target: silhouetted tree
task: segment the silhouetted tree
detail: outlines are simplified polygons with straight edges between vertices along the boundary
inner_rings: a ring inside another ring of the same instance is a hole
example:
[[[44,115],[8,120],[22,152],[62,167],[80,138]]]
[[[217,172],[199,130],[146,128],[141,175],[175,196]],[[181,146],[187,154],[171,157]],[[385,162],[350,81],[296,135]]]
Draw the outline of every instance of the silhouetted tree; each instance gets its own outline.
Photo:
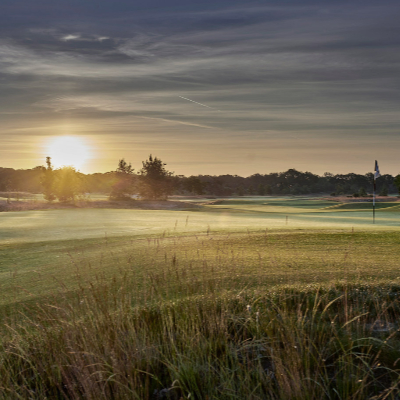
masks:
[[[381,189],[379,193],[380,196],[388,196],[388,189],[386,185],[387,184],[384,184]]]
[[[244,190],[243,186],[239,186],[237,189],[237,195],[240,196],[244,196]]]
[[[131,165],[131,163],[128,164],[125,160],[126,159],[120,159],[118,165],[116,172],[126,174],[131,174],[135,171],[134,170]]]
[[[41,184],[43,188],[43,193],[44,199],[50,202],[55,200],[56,196],[54,192],[55,190],[55,175],[51,162],[51,157],[46,157],[46,162],[47,168],[43,168],[43,173],[41,181]]]
[[[191,193],[198,194],[196,195],[201,195],[204,193],[204,189],[205,185],[198,177],[194,176],[191,176],[185,180],[183,185],[184,189]]]
[[[143,166],[140,171],[139,190],[140,195],[143,199],[154,200],[166,200],[169,194],[171,194],[173,190],[173,183],[171,178],[173,174],[165,169],[165,163],[155,156],[154,159],[150,153],[149,159],[141,163]]]
[[[394,184],[397,188],[400,195],[400,174],[398,175],[394,178]]]
[[[130,198],[134,190],[134,170],[129,162],[129,165],[124,159],[120,159],[116,171],[116,182],[113,184],[111,193],[109,198],[116,199],[123,199]]]

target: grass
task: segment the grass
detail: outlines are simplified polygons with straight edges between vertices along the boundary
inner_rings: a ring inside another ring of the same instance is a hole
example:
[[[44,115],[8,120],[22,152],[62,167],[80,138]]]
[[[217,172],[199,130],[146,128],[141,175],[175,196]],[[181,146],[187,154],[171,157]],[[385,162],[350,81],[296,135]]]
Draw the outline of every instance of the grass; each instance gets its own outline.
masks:
[[[214,280],[199,280],[196,287],[184,284],[174,287],[183,291],[178,299],[168,300],[161,293],[168,289],[159,281],[152,279],[152,289],[143,306],[135,305],[137,296],[123,278],[109,281],[100,281],[72,296],[66,294],[64,300],[43,303],[36,308],[35,317],[25,315],[18,325],[7,322],[9,334],[3,337],[1,348],[2,356],[0,380],[4,398],[62,398],[71,399],[92,398],[111,399],[135,398],[262,399],[266,398],[293,399],[327,398],[336,399],[395,398],[398,392],[400,347],[397,322],[399,285],[342,285],[294,287],[272,287],[266,292],[219,290]]]
[[[288,225],[280,212],[268,217],[259,200],[228,204],[209,205],[201,212],[118,210],[66,210],[2,214],[4,244],[0,247],[0,317],[0,399],[323,399],[398,399],[400,350],[399,319],[400,273],[399,268],[400,250],[396,214],[394,220],[369,228],[363,219],[365,211],[359,210],[361,222],[345,211],[344,222],[321,225],[315,214],[323,213],[325,218],[334,218],[338,211],[326,211],[326,204],[302,199],[292,205],[306,210],[305,214],[292,210]],[[108,234],[96,232],[106,225]]]
[[[58,290],[60,280],[71,289],[76,288],[81,277],[89,278],[99,275],[110,278],[120,271],[133,271],[140,275],[145,268],[147,273],[159,273],[173,258],[180,269],[186,270],[190,268],[201,272],[204,263],[227,280],[230,286],[232,280],[238,278],[240,286],[264,284],[267,289],[271,284],[308,283],[324,283],[342,279],[370,281],[383,278],[394,280],[399,279],[398,261],[400,257],[399,234],[395,232],[341,231],[270,231],[242,233],[206,233],[195,235],[167,235],[140,237],[116,237],[95,239],[34,242],[23,246],[19,243],[10,244],[2,248],[0,276],[2,296],[0,304],[33,299]]]

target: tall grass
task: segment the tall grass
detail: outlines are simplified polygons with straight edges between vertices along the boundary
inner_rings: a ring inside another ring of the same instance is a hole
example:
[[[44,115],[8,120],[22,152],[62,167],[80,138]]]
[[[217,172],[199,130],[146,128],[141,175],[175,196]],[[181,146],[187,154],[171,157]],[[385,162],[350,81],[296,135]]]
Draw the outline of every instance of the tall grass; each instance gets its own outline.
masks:
[[[226,247],[220,249],[212,260],[199,253],[196,258],[175,251],[172,245],[166,253],[155,240],[156,254],[165,259],[163,265],[143,270],[131,268],[132,261],[117,259],[122,268],[113,277],[78,275],[78,290],[60,284],[59,292],[41,298],[39,302],[28,303],[2,315],[4,325],[0,342],[0,398],[5,399],[362,399],[397,399],[400,376],[399,304],[400,286],[391,282],[371,284],[359,279],[352,281],[343,276],[343,280],[316,284],[301,284],[284,279],[284,284],[266,285],[263,275],[251,277],[233,248],[231,270],[219,256],[222,251],[229,253]],[[256,267],[250,274],[257,274]]]

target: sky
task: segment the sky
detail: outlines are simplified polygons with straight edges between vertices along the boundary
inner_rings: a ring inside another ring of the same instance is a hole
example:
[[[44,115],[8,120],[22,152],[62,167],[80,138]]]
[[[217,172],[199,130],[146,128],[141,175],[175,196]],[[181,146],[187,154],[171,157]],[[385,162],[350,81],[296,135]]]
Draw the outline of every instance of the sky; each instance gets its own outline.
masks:
[[[244,176],[284,171],[290,168],[317,173],[370,173],[377,158],[382,173],[397,175],[400,171],[400,3],[396,1],[287,0],[269,1],[203,0],[199,2],[184,0],[2,0],[0,7],[0,167],[29,168],[44,164],[52,141],[61,136],[77,137],[89,154],[79,168],[84,173],[114,171],[122,157],[138,170],[150,154],[162,158],[169,170],[182,175],[215,175],[228,174]]]

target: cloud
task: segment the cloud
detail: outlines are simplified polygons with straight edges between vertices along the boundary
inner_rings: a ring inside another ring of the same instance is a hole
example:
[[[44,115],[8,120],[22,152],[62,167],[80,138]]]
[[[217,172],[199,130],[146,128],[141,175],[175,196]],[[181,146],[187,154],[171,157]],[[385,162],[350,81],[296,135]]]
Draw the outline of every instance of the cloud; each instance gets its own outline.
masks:
[[[243,148],[256,141],[266,144],[274,134],[285,147],[288,142],[302,139],[311,141],[322,148],[333,135],[344,141],[377,136],[398,138],[400,95],[400,28],[398,24],[398,9],[389,2],[339,2],[324,4],[315,1],[254,3],[207,1],[194,5],[176,0],[173,6],[153,0],[151,4],[122,2],[116,7],[99,0],[99,6],[89,19],[85,13],[66,8],[58,14],[43,0],[47,11],[40,15],[35,8],[27,7],[33,14],[17,29],[9,24],[1,24],[5,17],[0,15],[0,75],[2,112],[10,121],[14,113],[27,112],[26,124],[41,126],[43,120],[53,121],[64,119],[84,121],[100,130],[96,121],[113,121],[108,130],[128,135],[127,125],[132,124],[151,135],[144,125],[149,124],[171,134],[174,130],[184,137],[186,130],[191,138],[201,130],[207,141],[213,134]],[[209,106],[201,107],[182,100],[178,96]],[[80,10],[88,11],[91,6],[82,3]]]
[[[74,40],[78,40],[82,37],[79,35],[68,34],[68,35],[62,37],[61,40],[65,41]]]
[[[106,40],[109,40],[111,38],[108,36],[91,35],[73,34],[68,34],[60,37],[60,40],[65,41],[73,41],[90,42],[94,42],[99,41],[97,42],[102,42]],[[59,33],[52,31],[54,32],[52,32],[55,37],[59,37]]]

